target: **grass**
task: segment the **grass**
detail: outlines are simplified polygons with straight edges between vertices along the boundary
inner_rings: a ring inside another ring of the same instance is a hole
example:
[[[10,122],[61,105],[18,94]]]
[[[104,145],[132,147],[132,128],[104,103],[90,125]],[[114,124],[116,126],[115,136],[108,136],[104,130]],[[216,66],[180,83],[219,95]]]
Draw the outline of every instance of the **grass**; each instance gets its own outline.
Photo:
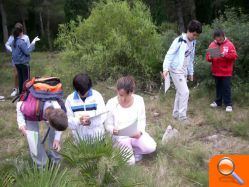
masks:
[[[121,180],[127,179],[132,184],[136,183],[139,186],[160,186],[164,187],[185,186],[208,186],[208,162],[212,156],[216,154],[233,153],[249,154],[249,147],[248,143],[249,135],[249,115],[248,106],[242,105],[234,105],[234,112],[230,114],[225,113],[224,108],[214,110],[209,108],[209,104],[212,100],[212,91],[208,94],[200,88],[192,88],[189,104],[190,125],[183,125],[176,121],[171,116],[175,90],[171,89],[166,95],[159,91],[149,95],[145,93],[139,93],[145,100],[147,119],[147,130],[156,141],[158,145],[157,153],[150,157],[145,157],[145,159],[134,167],[123,168],[122,171],[117,173]],[[4,102],[0,102],[0,142],[0,179],[4,176],[6,172],[12,169],[13,165],[20,165],[20,162],[29,160],[29,156],[27,143],[24,137],[18,132],[16,120],[15,105],[11,103],[10,98]],[[31,68],[31,74],[41,76],[46,75],[61,76],[65,90],[65,95],[69,94],[72,90],[71,82],[73,75],[69,66],[62,63],[58,54],[44,53],[35,53],[32,55]],[[9,62],[10,57],[5,54],[1,54],[3,61],[0,65],[0,95],[8,96],[11,91],[13,83],[12,76],[12,70]],[[115,95],[113,88],[114,85],[112,81],[100,82],[94,85],[95,89],[101,92],[106,101]],[[164,132],[168,125],[171,125],[179,130],[181,136],[176,140],[164,145],[160,143]],[[77,169],[70,167],[64,163],[62,167],[67,169],[68,173],[77,179]],[[68,129],[63,135],[63,141],[71,135]],[[159,113],[159,116],[155,116],[154,113]]]

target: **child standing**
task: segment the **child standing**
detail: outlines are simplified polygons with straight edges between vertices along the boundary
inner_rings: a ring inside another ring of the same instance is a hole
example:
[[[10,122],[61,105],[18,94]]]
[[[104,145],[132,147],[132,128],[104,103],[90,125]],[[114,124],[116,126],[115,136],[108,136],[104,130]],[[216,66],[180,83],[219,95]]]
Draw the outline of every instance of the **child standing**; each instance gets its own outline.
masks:
[[[103,123],[104,123],[106,109],[104,101],[102,95],[97,91],[92,88],[92,82],[90,78],[87,74],[79,74],[74,77],[73,82],[73,86],[75,91],[67,97],[65,104],[67,110],[67,114],[69,122],[69,127],[72,131],[73,136],[75,140],[83,139],[89,137],[99,136],[100,137],[104,135],[105,131]]]
[[[35,38],[29,46],[28,45],[22,38],[23,38],[23,28],[21,24],[19,23],[18,22],[15,26],[13,33],[14,41],[13,41],[11,46],[12,52],[12,60],[15,65],[18,74],[19,88],[19,93],[22,94],[23,84],[26,80],[30,78],[30,69],[29,64],[30,58],[30,54],[35,48],[35,42],[39,40],[40,39]]]
[[[187,34],[184,33],[180,36],[175,39],[171,45],[165,57],[163,64],[163,74],[164,78],[170,75],[172,79],[176,89],[176,93],[173,112],[173,117],[181,121],[185,121],[187,118],[187,113],[189,94],[189,90],[187,84],[187,75],[189,80],[193,82],[194,67],[193,69],[194,64],[195,50],[196,40],[199,35],[202,31],[202,26],[200,22],[193,19],[189,24],[187,28]]]
[[[65,112],[61,109],[59,104],[55,101],[46,101],[43,108],[43,119],[48,127],[50,126],[48,137],[48,146],[50,150],[46,152],[44,146],[41,142],[39,130],[39,122],[32,120],[26,115],[29,109],[24,105],[28,105],[28,100],[24,101],[19,101],[17,104],[17,120],[19,129],[27,138],[30,150],[30,154],[33,161],[40,169],[45,166],[48,158],[51,159],[52,163],[59,163],[60,159],[60,155],[56,152],[60,150],[60,143],[61,133],[67,128],[68,124],[68,120]]]
[[[10,96],[13,97],[14,97],[19,93],[18,88],[18,75],[17,70],[13,61],[12,59],[13,73],[14,83],[14,87],[12,92]],[[9,40],[5,43],[5,47],[8,52],[12,53],[12,49],[11,46],[14,40],[14,36],[12,35],[7,39]],[[30,41],[28,36],[24,34],[23,33],[21,40],[22,38],[27,45],[28,46],[30,46]],[[19,23],[15,24],[18,25],[21,27],[23,26]]]
[[[209,105],[213,108],[215,108],[222,105],[222,100],[223,100],[226,107],[226,112],[232,112],[232,108],[231,87],[231,80],[233,69],[233,67],[234,63],[238,56],[235,48],[233,44],[229,39],[225,37],[225,34],[223,30],[219,29],[218,29],[214,31],[213,35],[214,41],[210,44],[209,49],[215,49],[213,48],[219,49],[219,56],[213,57],[211,56],[210,52],[207,52],[206,57],[207,61],[212,63],[211,70],[215,80],[216,88],[216,100],[212,103]]]
[[[66,116],[65,107],[62,98],[63,96],[62,85],[59,79],[55,77],[48,77],[46,78],[34,78],[27,82],[24,86],[24,91],[20,97],[20,100],[17,104],[16,111],[17,109],[17,120],[19,129],[26,137],[28,141],[30,152],[31,157],[34,163],[40,168],[45,167],[48,157],[51,161],[51,162],[56,164],[60,161],[60,157],[56,151],[60,151],[60,144],[61,132],[67,129],[68,123],[67,114]],[[43,141],[40,140],[39,125],[39,121],[45,121],[48,129]],[[50,150],[46,151],[43,144],[45,141],[48,134],[48,147]]]

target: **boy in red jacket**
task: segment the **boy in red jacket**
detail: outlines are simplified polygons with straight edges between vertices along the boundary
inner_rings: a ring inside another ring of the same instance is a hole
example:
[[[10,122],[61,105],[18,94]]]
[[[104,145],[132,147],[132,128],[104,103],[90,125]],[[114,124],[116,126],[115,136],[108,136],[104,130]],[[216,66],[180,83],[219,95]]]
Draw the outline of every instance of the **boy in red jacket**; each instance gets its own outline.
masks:
[[[209,49],[206,54],[206,59],[207,61],[212,63],[211,70],[213,75],[215,79],[216,89],[216,100],[211,104],[209,105],[213,108],[215,108],[222,105],[222,99],[226,107],[226,112],[232,112],[231,86],[231,80],[233,69],[233,67],[234,63],[238,56],[237,55],[236,50],[233,44],[230,40],[226,38],[223,30],[219,29],[218,29],[214,31],[213,35],[214,41],[210,44]],[[210,51],[213,50],[212,52]]]

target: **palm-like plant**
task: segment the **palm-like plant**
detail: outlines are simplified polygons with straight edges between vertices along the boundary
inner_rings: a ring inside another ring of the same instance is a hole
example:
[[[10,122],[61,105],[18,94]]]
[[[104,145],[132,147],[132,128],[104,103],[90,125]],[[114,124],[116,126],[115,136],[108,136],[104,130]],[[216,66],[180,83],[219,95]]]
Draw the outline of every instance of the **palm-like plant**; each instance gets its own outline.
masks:
[[[35,187],[33,186],[40,187],[59,187],[74,186],[73,182],[71,181],[70,180],[67,169],[60,170],[60,166],[52,165],[47,164],[45,168],[40,169],[36,166],[31,167],[27,162],[25,168],[20,169],[19,166],[16,166],[16,170],[12,170],[11,172],[6,173],[6,174],[3,178],[2,182],[1,182],[3,186],[8,186],[29,187]]]
[[[16,182],[16,186],[25,187],[35,187],[33,186],[40,187],[59,187],[74,186],[70,183],[70,179],[68,175],[67,169],[60,170],[60,166],[53,165],[51,166],[50,167],[48,163],[45,168],[39,170],[36,166],[31,168],[32,167],[27,167],[18,177],[17,175]]]
[[[107,136],[106,137],[100,136],[90,136],[83,139],[78,138],[80,139],[76,142],[72,141],[71,140],[67,141],[61,154],[70,164],[72,166],[79,168],[84,183],[87,185],[106,186],[106,185],[117,184],[121,185],[120,182],[116,176],[117,171],[125,165],[132,154],[130,150],[125,147],[113,147],[113,143],[111,137]]]

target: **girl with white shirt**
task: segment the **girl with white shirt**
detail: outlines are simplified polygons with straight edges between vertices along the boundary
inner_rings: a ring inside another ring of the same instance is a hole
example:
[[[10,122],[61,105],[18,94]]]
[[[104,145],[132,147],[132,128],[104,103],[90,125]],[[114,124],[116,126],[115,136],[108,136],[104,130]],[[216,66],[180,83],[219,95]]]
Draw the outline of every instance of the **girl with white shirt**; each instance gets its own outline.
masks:
[[[134,94],[135,84],[134,79],[130,76],[126,76],[120,78],[117,82],[117,96],[113,98],[108,101],[106,106],[108,113],[107,118],[105,122],[105,127],[108,132],[113,135],[113,139],[117,146],[124,146],[130,149],[133,153],[131,157],[128,162],[130,164],[135,164],[135,162],[141,160],[143,154],[150,154],[156,150],[156,143],[150,135],[145,131],[146,123],[145,107],[143,98],[141,96]],[[133,135],[131,137],[127,136],[119,136],[119,130],[127,127],[136,121],[137,124],[137,132]]]

